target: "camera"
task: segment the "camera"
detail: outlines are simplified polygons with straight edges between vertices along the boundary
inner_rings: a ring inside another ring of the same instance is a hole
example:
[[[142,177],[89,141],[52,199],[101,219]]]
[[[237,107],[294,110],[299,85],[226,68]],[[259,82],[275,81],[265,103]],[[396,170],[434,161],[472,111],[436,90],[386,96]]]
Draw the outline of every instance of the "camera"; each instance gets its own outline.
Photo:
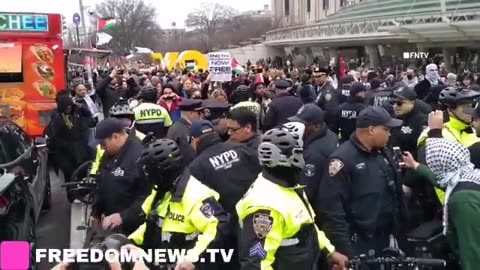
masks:
[[[392,150],[393,150],[394,158],[397,163],[400,167],[404,167],[405,165],[405,163],[403,158],[403,154],[400,148],[398,147],[393,147]]]

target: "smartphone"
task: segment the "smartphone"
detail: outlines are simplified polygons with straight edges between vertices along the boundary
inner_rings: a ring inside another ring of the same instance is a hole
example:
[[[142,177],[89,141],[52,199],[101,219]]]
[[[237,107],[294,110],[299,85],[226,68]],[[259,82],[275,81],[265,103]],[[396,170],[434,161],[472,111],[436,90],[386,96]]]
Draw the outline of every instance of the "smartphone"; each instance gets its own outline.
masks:
[[[400,148],[398,147],[392,147],[395,159],[400,167],[406,166],[403,158],[403,154]]]

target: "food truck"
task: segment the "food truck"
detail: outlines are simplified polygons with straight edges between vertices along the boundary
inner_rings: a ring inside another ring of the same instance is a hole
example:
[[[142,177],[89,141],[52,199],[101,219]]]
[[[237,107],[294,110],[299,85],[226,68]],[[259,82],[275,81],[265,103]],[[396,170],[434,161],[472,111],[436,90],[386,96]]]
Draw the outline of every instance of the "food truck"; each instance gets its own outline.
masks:
[[[56,106],[55,97],[57,92],[66,88],[66,69],[62,35],[62,19],[60,14],[16,13],[0,12],[0,117],[11,119],[23,128],[31,137],[41,136],[50,119],[51,114]]]

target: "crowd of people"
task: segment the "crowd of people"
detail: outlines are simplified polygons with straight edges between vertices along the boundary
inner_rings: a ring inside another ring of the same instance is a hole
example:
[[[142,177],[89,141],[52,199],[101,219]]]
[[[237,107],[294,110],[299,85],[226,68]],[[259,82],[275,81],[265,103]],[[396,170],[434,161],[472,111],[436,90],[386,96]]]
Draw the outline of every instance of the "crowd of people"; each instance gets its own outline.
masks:
[[[162,265],[142,265],[151,269],[243,269],[348,269],[348,260],[362,255],[381,256],[386,249],[399,248],[412,256],[420,256],[409,239],[428,238],[442,232],[449,237],[449,248],[456,257],[449,261],[449,269],[471,270],[480,265],[480,173],[477,169],[480,165],[480,108],[475,107],[480,96],[478,79],[470,74],[462,74],[455,78],[436,64],[428,64],[421,78],[414,70],[406,70],[400,75],[371,71],[367,73],[350,72],[340,76],[329,68],[314,66],[300,71],[291,66],[283,70],[266,69],[261,66],[246,67],[247,72],[233,75],[230,82],[212,82],[207,71],[166,72],[155,68],[142,71],[115,67],[105,76],[99,73],[94,92],[81,82],[57,95],[57,108],[47,129],[50,149],[55,152],[55,163],[68,181],[76,167],[88,160],[94,160],[90,175],[98,183],[89,225],[93,228],[106,229],[125,235],[134,246],[144,249],[183,248],[190,250],[181,261]],[[236,250],[232,262],[197,263],[207,248],[230,248]]]

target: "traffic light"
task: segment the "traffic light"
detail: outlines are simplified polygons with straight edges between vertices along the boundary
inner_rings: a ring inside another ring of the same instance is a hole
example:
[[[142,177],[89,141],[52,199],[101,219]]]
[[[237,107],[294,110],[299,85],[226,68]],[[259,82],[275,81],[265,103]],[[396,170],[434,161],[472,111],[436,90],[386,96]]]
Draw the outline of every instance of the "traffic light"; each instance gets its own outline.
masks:
[[[62,34],[64,37],[67,36],[68,32],[67,20],[66,20],[65,16],[62,15]]]

